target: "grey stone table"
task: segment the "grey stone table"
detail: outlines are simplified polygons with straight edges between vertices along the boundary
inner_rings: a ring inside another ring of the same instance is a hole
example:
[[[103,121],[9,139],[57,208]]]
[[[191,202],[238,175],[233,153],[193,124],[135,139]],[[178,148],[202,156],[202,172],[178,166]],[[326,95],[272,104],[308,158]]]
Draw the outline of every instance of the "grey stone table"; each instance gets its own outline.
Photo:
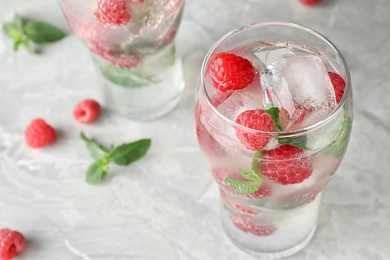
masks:
[[[158,259],[181,260],[247,260],[254,259],[237,249],[225,235],[220,223],[217,189],[200,154],[195,134],[193,115],[194,92],[201,62],[206,52],[219,37],[236,27],[255,21],[280,20],[300,23],[319,31],[333,41],[345,55],[350,67],[354,91],[355,117],[351,141],[344,160],[337,173],[324,191],[320,214],[319,227],[313,239],[305,249],[289,259],[352,259],[390,259],[390,203],[390,39],[388,14],[390,10],[390,0],[323,0],[322,4],[314,7],[303,6],[296,0],[187,0],[182,24],[178,36],[185,68],[186,92],[182,102],[168,115],[152,122],[133,122],[104,111],[99,120],[92,125],[82,125],[73,120],[72,111],[76,102],[87,97],[102,100],[95,88],[96,81],[91,59],[85,47],[70,31],[61,13],[56,0],[0,0],[0,23],[11,19],[14,13],[50,22],[66,30],[69,35],[59,42],[44,47],[42,54],[32,55],[24,51],[13,54],[11,42],[0,34],[0,228],[7,227],[21,231],[28,239],[28,248],[17,259],[25,260],[82,259],[110,260],[133,259],[153,260]],[[152,147],[145,158],[127,167],[112,166],[106,183],[98,186],[87,185],[84,180],[85,169],[91,162],[91,158],[78,135],[81,130],[106,144],[118,144],[147,137],[152,139]],[[26,148],[23,135],[26,126],[34,117],[42,117],[59,130],[59,139],[53,146],[38,150]]]

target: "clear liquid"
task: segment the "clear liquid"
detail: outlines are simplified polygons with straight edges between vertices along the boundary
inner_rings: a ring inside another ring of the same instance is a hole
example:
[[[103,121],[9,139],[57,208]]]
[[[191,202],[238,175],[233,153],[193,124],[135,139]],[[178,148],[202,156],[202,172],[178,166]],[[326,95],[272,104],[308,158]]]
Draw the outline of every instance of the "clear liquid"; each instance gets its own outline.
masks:
[[[301,249],[309,242],[315,231],[317,225],[318,209],[320,201],[320,194],[340,164],[349,138],[349,131],[352,118],[348,106],[342,108],[325,124],[321,128],[293,137],[306,137],[308,149],[298,160],[309,160],[313,170],[309,177],[298,183],[285,185],[265,178],[261,187],[266,187],[266,192],[260,196],[240,193],[234,190],[223,181],[228,177],[244,181],[249,181],[240,174],[240,169],[251,169],[254,152],[243,145],[238,138],[233,127],[226,118],[234,122],[238,114],[245,110],[258,109],[265,109],[263,88],[260,78],[260,72],[270,64],[286,57],[314,55],[321,58],[327,70],[335,72],[335,67],[331,64],[325,55],[298,45],[278,43],[274,45],[256,42],[228,51],[250,60],[257,72],[255,79],[248,87],[232,94],[220,93],[214,88],[209,71],[204,75],[205,85],[208,94],[215,107],[212,108],[202,92],[202,81],[199,85],[195,115],[198,140],[203,154],[217,183],[222,191],[222,222],[226,232],[235,244],[252,254],[266,259],[279,258],[295,253]],[[277,138],[272,138],[264,150],[272,149],[280,145]],[[254,52],[262,52],[262,61]],[[260,156],[258,163],[265,160]],[[263,227],[267,232],[262,232]]]

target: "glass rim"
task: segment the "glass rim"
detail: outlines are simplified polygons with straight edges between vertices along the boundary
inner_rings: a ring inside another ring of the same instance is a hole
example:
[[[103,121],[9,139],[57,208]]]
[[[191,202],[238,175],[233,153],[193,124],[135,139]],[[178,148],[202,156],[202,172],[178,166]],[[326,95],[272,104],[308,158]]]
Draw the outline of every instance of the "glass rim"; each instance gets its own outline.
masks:
[[[215,113],[226,122],[236,128],[240,128],[248,132],[252,132],[261,133],[286,137],[293,136],[312,131],[324,125],[332,119],[342,108],[346,102],[351,89],[350,71],[346,61],[340,50],[326,37],[317,31],[306,26],[291,22],[279,21],[259,21],[261,22],[256,22],[245,25],[232,30],[224,35],[216,41],[208,51],[202,63],[200,79],[202,91],[205,95],[205,99],[208,104]],[[279,132],[270,132],[246,127],[231,120],[221,113],[213,103],[206,88],[205,79],[204,75],[206,74],[207,66],[206,66],[210,59],[211,55],[217,48],[220,44],[240,32],[248,30],[268,26],[279,26],[287,28],[288,27],[295,28],[309,33],[320,39],[334,49],[334,50],[340,59],[345,70],[345,90],[340,101],[332,111],[332,112],[320,121],[301,129],[291,130]]]

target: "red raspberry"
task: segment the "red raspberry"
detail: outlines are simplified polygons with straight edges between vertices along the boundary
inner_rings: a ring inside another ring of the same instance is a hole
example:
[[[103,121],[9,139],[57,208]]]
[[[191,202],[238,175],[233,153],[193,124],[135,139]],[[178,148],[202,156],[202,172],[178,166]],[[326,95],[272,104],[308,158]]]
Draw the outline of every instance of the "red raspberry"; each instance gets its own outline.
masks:
[[[276,229],[274,226],[267,223],[262,222],[262,221],[249,216],[241,215],[236,214],[238,215],[232,215],[231,214],[230,219],[235,226],[245,232],[251,233],[257,236],[267,236],[272,234]]]
[[[332,83],[335,91],[336,101],[338,103],[340,102],[344,94],[345,90],[346,84],[343,78],[338,74],[333,72],[330,72],[328,73]]]
[[[32,121],[27,127],[25,131],[25,140],[28,146],[32,148],[39,148],[45,146],[50,145],[55,142],[55,141],[57,137],[56,130],[45,122],[43,119],[37,118]]]
[[[16,231],[12,231],[8,229],[0,229],[0,259],[3,260],[8,260],[13,258],[18,255],[22,252],[24,251],[26,243],[24,238],[22,234]]]
[[[313,170],[311,161],[308,156],[304,156],[304,151],[294,146],[285,144],[277,147],[271,150],[265,151],[262,155],[262,159],[259,166],[260,170],[265,177],[269,179],[277,182],[283,184],[293,184],[302,182],[306,179],[311,175]]]
[[[142,3],[145,1],[143,0],[129,0],[129,2],[136,4]]]
[[[231,53],[221,53],[216,56],[212,59],[210,66],[210,72],[214,87],[220,91],[224,92],[243,89],[253,82],[255,75],[255,70],[253,66],[250,61],[244,58]]]
[[[313,5],[317,4],[322,0],[300,0],[301,3],[305,5]]]
[[[73,114],[76,120],[82,123],[90,123],[94,121],[98,116],[100,112],[100,107],[99,103],[93,100],[89,99],[82,101],[77,104],[73,112]]]
[[[126,0],[100,0],[97,5],[94,14],[97,20],[104,24],[113,25],[124,25],[130,22],[132,15],[130,11]]]
[[[274,132],[274,124],[272,120],[271,116],[261,109],[256,110],[247,110],[243,112],[239,115],[235,121],[238,124],[243,126],[254,130],[254,132],[247,131],[237,127],[235,129],[236,134],[238,138],[244,146],[248,149],[256,151],[264,148],[268,143],[272,136],[263,132]],[[262,132],[256,132],[258,131],[264,131]]]

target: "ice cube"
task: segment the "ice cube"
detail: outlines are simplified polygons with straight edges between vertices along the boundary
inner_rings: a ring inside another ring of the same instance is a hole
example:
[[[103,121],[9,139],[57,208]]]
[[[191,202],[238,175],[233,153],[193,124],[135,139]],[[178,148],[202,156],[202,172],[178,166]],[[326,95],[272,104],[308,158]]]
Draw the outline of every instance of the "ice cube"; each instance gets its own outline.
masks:
[[[240,141],[237,137],[235,131],[234,127],[221,117],[221,116],[214,112],[215,113],[207,113],[206,117],[203,119],[203,123],[212,137],[224,146],[232,150],[244,153],[253,154],[253,151],[249,151]],[[234,91],[229,97],[224,100],[217,106],[217,110],[223,115],[227,118],[234,122],[239,114],[247,110],[261,109],[262,105],[261,101],[250,94],[242,91]]]
[[[295,55],[289,47],[277,47],[264,46],[260,47],[256,47],[253,49],[253,53],[263,64],[268,65],[269,65],[281,59],[291,56]]]
[[[325,66],[325,65],[319,57],[312,55],[305,55],[303,56],[292,56],[284,58],[269,65],[261,71],[261,82],[263,89],[263,102],[265,107],[272,105],[276,105],[281,111],[285,111],[285,114],[288,120],[283,124],[286,129],[294,129],[307,127],[322,120],[333,110],[336,105],[334,89]]]

